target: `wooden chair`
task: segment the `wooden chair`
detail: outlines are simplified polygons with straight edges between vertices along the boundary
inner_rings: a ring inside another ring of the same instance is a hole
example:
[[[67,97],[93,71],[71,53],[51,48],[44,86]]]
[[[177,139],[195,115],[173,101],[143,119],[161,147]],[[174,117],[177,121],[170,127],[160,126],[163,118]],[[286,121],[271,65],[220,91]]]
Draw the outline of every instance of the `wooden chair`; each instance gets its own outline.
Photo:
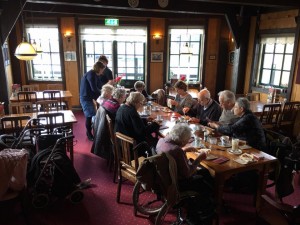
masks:
[[[116,183],[116,180],[118,168],[118,162],[116,161],[118,152],[118,148],[116,140],[116,137],[114,131],[114,123],[111,119],[107,113],[106,118],[108,125],[110,135],[110,139],[112,146],[112,154],[110,158],[110,168],[113,164],[113,174],[114,172],[113,178],[113,182]]]
[[[138,149],[136,143],[134,139],[119,132],[116,132],[116,136],[120,152],[117,153],[118,171],[119,181],[118,179],[117,200],[118,204],[120,202],[121,188],[123,182],[123,178],[129,180],[133,183],[137,182],[136,181],[136,173],[140,163],[144,160],[144,157],[138,157]]]
[[[249,101],[260,101],[260,93],[248,93],[245,95],[246,99],[247,97]]]
[[[162,89],[158,89],[151,94],[151,95],[154,100],[154,102],[158,103],[159,105],[166,106],[166,98],[165,91]]]
[[[58,111],[59,109],[59,105],[57,100],[39,100],[41,101],[37,101],[36,103],[38,111],[43,112]]]
[[[34,91],[21,91],[17,93],[18,101],[19,102],[30,102],[35,103],[37,100],[37,93]]]
[[[38,114],[37,118],[45,119],[45,121],[41,121],[44,125],[45,123],[46,130],[48,134],[52,134],[54,130],[54,128],[61,126],[64,126],[65,124],[64,114],[60,112],[56,112],[54,113],[48,113]]]
[[[65,102],[62,101],[61,92],[58,90],[47,90],[43,91],[43,99],[46,100],[57,100],[58,102],[58,106],[60,110],[66,109],[68,108]]]
[[[300,102],[285,102],[282,107],[282,111],[281,111],[279,119],[278,124],[279,129],[283,131],[289,136],[292,136],[293,132],[294,125],[296,120],[297,114],[299,112],[300,108]]]
[[[31,102],[10,102],[9,105],[9,113],[12,114],[18,114],[27,113],[31,113],[35,111],[33,107],[33,103]]]
[[[300,205],[296,206],[294,206],[275,201],[275,200],[266,195],[262,195],[262,205],[260,209],[257,213],[258,219],[257,224],[263,224],[260,222],[266,222],[271,225],[295,225],[300,224]]]
[[[63,90],[63,85],[61,84],[47,84],[47,90]]]
[[[29,85],[22,85],[22,91],[39,91],[39,85],[37,84],[33,84]]]
[[[281,104],[277,103],[273,103],[275,104],[266,104],[263,106],[263,110],[260,117],[260,120],[262,124],[263,128],[268,129],[273,129],[277,127],[280,113],[281,111]]]
[[[2,133],[6,134],[10,134],[14,136],[14,137],[18,137],[24,127],[28,121],[31,117],[29,116],[6,116],[1,118]]]

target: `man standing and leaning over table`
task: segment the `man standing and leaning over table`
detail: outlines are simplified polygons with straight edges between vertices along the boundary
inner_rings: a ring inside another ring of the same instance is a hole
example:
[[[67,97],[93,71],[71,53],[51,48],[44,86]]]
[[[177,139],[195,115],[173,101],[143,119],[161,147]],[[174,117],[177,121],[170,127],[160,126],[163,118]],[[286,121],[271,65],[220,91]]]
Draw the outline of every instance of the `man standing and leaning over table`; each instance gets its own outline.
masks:
[[[93,69],[89,71],[82,77],[80,85],[80,101],[84,114],[86,118],[85,124],[86,128],[86,134],[89,140],[93,141],[92,126],[92,117],[95,116],[96,112],[96,108],[95,107],[94,102],[100,95],[100,89],[98,89],[97,85],[97,81],[98,77],[102,74],[105,68],[105,65],[100,61],[99,61],[94,64]]]

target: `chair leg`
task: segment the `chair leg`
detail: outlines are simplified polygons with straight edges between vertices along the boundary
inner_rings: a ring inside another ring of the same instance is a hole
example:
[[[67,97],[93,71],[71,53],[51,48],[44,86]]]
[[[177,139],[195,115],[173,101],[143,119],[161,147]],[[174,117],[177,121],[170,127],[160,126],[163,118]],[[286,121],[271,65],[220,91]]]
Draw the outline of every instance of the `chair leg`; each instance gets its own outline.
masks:
[[[121,187],[123,180],[122,182],[122,177],[120,174],[119,178],[117,192],[117,203],[120,203]]]

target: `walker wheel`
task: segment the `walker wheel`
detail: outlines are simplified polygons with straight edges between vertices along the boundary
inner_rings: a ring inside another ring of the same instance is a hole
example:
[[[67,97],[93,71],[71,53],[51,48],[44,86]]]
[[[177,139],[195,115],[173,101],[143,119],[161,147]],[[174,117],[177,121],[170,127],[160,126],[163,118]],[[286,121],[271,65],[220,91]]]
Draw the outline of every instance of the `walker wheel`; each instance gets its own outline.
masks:
[[[71,203],[75,204],[81,202],[84,196],[83,192],[79,190],[76,190],[72,192],[69,197]]]
[[[49,201],[49,199],[48,195],[44,194],[38,194],[34,196],[32,200],[32,204],[35,208],[40,209],[40,208],[44,208],[48,205]]]

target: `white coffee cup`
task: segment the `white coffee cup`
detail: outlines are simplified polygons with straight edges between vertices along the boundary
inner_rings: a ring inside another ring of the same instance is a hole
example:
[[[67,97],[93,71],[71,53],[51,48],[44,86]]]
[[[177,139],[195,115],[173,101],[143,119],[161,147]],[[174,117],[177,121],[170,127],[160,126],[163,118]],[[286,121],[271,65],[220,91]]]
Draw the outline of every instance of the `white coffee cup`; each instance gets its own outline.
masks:
[[[225,146],[226,145],[228,144],[229,140],[229,136],[221,136],[220,138],[221,144]]]
[[[209,139],[209,143],[215,145],[217,144],[217,138],[214,137],[210,137]]]
[[[237,138],[232,138],[232,149],[233,151],[237,151],[239,147],[239,139]]]

